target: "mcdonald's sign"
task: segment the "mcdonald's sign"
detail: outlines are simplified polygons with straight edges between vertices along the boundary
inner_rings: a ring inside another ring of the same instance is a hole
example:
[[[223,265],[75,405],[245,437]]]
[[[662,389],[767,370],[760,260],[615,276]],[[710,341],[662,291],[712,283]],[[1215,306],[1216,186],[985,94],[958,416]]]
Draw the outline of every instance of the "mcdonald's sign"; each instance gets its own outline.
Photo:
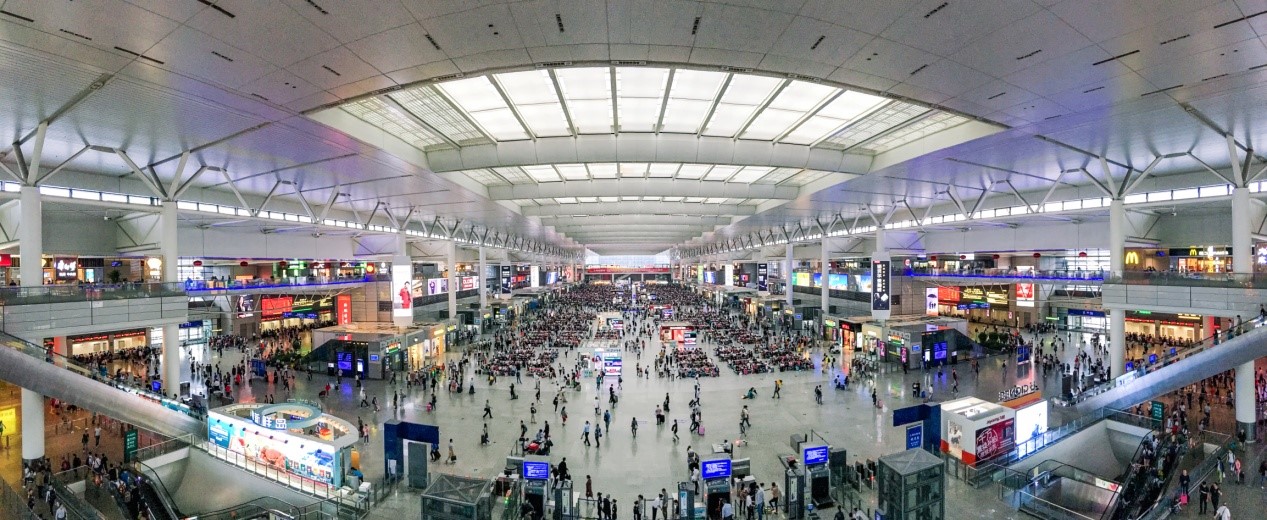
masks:
[[[1125,265],[1140,265],[1140,257],[1138,251],[1127,251],[1125,255],[1124,261]]]

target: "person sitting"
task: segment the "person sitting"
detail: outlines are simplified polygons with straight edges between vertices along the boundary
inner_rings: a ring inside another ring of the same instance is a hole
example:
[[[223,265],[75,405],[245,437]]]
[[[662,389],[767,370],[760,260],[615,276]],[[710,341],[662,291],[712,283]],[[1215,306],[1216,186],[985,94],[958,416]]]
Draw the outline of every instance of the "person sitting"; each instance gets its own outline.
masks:
[[[755,387],[750,387],[743,398],[749,400],[756,399],[757,395]]]

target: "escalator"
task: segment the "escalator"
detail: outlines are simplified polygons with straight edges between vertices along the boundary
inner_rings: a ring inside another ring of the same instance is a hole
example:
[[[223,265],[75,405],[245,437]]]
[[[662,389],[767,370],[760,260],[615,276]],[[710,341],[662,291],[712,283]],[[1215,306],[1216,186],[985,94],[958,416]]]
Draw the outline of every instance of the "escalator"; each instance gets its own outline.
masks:
[[[193,414],[177,410],[184,406],[169,400],[161,401],[159,396],[133,389],[127,390],[97,380],[93,370],[70,359],[52,354],[45,349],[5,333],[0,333],[0,379],[29,390],[171,437],[178,437],[189,434],[202,438],[206,433],[205,423]]]
[[[184,518],[177,513],[170,512],[165,506],[163,499],[160,497],[159,492],[149,480],[142,480],[138,486],[141,501],[149,512],[148,518],[155,520],[180,520]]]
[[[1219,343],[1209,339],[1182,352],[1159,368],[1141,375],[1131,381],[1094,394],[1075,405],[1077,411],[1084,414],[1102,408],[1123,409],[1154,397],[1168,393],[1234,368],[1267,355],[1267,327],[1261,327],[1262,321],[1245,322],[1236,332],[1240,334]]]

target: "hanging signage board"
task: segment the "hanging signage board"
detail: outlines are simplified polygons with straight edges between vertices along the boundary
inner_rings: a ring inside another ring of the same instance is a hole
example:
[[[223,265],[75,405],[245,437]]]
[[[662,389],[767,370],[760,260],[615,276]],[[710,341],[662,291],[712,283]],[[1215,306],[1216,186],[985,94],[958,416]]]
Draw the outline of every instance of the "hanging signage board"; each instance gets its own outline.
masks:
[[[871,270],[871,307],[873,319],[887,319],[891,313],[890,261],[887,253],[877,253],[872,261]]]

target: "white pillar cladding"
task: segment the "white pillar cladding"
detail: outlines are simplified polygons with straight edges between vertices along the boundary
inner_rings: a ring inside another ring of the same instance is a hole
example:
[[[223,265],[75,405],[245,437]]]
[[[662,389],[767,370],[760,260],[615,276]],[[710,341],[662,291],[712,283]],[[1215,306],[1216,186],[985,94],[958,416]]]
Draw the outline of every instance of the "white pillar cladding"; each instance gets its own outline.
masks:
[[[457,282],[457,242],[451,239],[448,243],[447,266],[447,281],[449,289],[448,294],[448,316],[450,320],[457,320],[457,293],[459,288]]]
[[[820,323],[823,323],[828,313],[829,305],[829,291],[828,284],[830,261],[830,250],[831,242],[829,238],[825,236],[821,239],[820,247],[821,251],[820,258]]]
[[[1114,199],[1110,203],[1109,242],[1110,276],[1120,276],[1124,269],[1125,228],[1126,221],[1124,202],[1120,199]],[[1117,377],[1125,373],[1125,325],[1126,309],[1110,309],[1108,313],[1109,323],[1109,369],[1110,377]]]
[[[38,187],[32,186],[20,187],[19,212],[21,220],[18,230],[20,266],[19,273],[23,286],[37,286],[43,284],[42,256],[42,202]],[[24,388],[21,392],[22,420],[22,457],[24,461],[31,461],[45,456],[45,416],[44,399],[41,394]],[[17,425],[7,424],[5,428],[10,429]]]
[[[724,265],[723,273],[724,277],[724,286],[729,287],[734,287],[734,263],[728,263]]]
[[[162,282],[179,283],[178,246],[178,218],[177,203],[173,201],[164,201],[161,207],[159,217],[159,247],[162,258]],[[169,396],[178,396],[180,390],[181,368],[185,363],[182,359],[182,349],[179,339],[179,326],[175,324],[163,325],[162,351],[160,361],[163,393]]]
[[[1231,212],[1232,228],[1231,250],[1232,254],[1232,269],[1234,273],[1247,276],[1253,272],[1254,253],[1252,235],[1252,222],[1255,211],[1248,187],[1237,187],[1232,190]],[[1255,439],[1256,412],[1255,407],[1255,363],[1250,361],[1237,366],[1235,374],[1235,416],[1239,430],[1244,430],[1249,440]]]
[[[477,278],[479,290],[479,303],[481,311],[487,308],[487,299],[488,293],[486,272],[487,268],[486,255],[485,247],[481,246],[478,249],[479,261]]]
[[[793,304],[793,278],[794,256],[794,247],[790,240],[786,245],[785,262],[785,267],[783,275],[785,284],[785,295],[786,309],[794,309]]]

